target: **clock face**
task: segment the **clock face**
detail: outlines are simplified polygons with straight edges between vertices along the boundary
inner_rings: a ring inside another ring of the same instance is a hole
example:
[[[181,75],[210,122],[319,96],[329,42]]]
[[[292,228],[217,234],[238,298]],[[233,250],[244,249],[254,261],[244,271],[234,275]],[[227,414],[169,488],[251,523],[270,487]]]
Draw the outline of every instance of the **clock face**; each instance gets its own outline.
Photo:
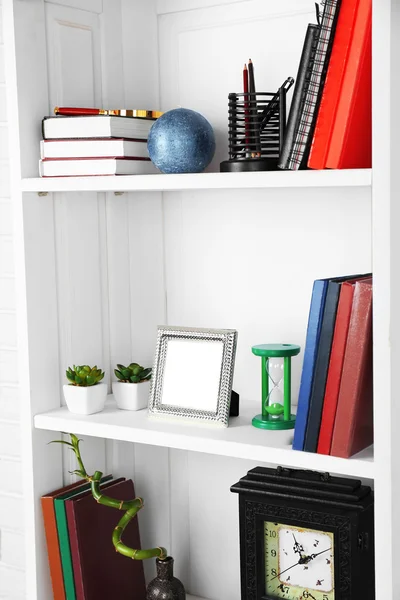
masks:
[[[265,558],[265,587],[266,595],[270,598],[283,598],[287,600],[334,600],[334,538],[333,533],[298,527],[294,527],[272,522],[264,522]]]

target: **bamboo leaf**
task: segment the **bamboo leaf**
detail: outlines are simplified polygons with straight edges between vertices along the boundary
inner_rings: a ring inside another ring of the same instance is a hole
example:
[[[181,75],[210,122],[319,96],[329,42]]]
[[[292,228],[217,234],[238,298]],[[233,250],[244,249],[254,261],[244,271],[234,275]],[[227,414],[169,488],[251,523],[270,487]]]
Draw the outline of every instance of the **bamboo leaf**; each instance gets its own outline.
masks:
[[[51,444],[56,443],[68,445],[68,446],[73,447],[73,446],[74,445],[69,442],[62,440],[53,440],[47,443],[49,444],[47,445]]]

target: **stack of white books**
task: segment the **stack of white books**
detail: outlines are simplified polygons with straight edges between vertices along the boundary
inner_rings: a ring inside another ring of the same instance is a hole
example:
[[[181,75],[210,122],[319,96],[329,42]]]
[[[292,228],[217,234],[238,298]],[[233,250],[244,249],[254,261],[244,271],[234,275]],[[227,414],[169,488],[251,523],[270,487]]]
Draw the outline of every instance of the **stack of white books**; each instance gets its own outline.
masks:
[[[43,139],[40,146],[41,157],[39,163],[40,176],[45,177],[76,176],[116,175],[150,174],[159,172],[150,160],[147,149],[147,138],[154,120],[141,118],[114,116],[92,115],[94,116],[56,116],[43,119]]]

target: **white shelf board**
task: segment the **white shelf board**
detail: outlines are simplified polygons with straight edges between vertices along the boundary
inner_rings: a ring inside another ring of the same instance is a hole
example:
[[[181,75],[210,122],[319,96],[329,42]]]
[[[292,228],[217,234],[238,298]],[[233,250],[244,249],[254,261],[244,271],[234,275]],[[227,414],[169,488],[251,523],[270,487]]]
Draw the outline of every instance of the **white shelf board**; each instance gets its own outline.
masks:
[[[229,428],[218,428],[188,423],[181,423],[149,418],[146,410],[134,412],[118,410],[111,395],[103,412],[87,416],[76,415],[71,413],[64,407],[41,414],[36,415],[34,421],[36,428],[45,430],[70,432],[76,434],[152,445],[238,458],[249,459],[254,461],[291,467],[309,469],[374,479],[373,447],[368,448],[351,459],[344,459],[303,452],[293,451],[291,445],[294,431],[265,431],[254,428],[251,424],[251,419],[259,410],[258,404],[241,402],[241,416],[231,419]]]
[[[24,192],[111,191],[166,191],[220,189],[256,189],[314,187],[338,187],[371,186],[373,172],[369,169],[356,169],[352,170],[290,171],[279,171],[248,173],[212,173],[190,174],[166,174],[123,176],[67,177],[43,178],[27,178],[22,180],[21,187]]]

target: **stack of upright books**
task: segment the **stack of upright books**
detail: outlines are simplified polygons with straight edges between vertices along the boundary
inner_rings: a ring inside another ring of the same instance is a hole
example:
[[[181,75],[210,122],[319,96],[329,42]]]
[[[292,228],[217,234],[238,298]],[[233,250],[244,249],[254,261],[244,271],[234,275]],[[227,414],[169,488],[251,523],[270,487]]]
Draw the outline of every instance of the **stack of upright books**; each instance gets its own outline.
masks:
[[[312,294],[293,445],[293,449],[347,458],[359,452],[373,443],[372,326],[372,274],[315,280]]]
[[[147,149],[147,139],[154,120],[138,117],[103,115],[55,116],[44,118],[42,123],[43,139],[40,146],[41,156],[39,164],[40,177],[119,175],[150,174],[158,172],[149,157]]]
[[[124,598],[134,598],[138,600],[145,600],[146,592],[143,565],[143,561],[134,561],[116,552],[112,540],[112,534],[122,514],[118,509],[108,507],[96,502],[92,495],[89,484],[84,479],[75,483],[49,493],[41,498],[44,525],[47,543],[48,557],[54,600],[82,600]],[[126,501],[136,497],[133,482],[124,478],[115,479],[109,475],[102,478],[100,485],[102,490],[117,500]],[[137,517],[135,518],[124,533],[124,542],[133,549],[140,549],[140,537]]]
[[[317,24],[309,24],[302,53],[285,136],[279,162],[279,168],[293,170],[310,168],[317,169],[371,168],[372,159],[372,61],[371,56],[372,0],[324,0],[322,13],[318,11]]]

